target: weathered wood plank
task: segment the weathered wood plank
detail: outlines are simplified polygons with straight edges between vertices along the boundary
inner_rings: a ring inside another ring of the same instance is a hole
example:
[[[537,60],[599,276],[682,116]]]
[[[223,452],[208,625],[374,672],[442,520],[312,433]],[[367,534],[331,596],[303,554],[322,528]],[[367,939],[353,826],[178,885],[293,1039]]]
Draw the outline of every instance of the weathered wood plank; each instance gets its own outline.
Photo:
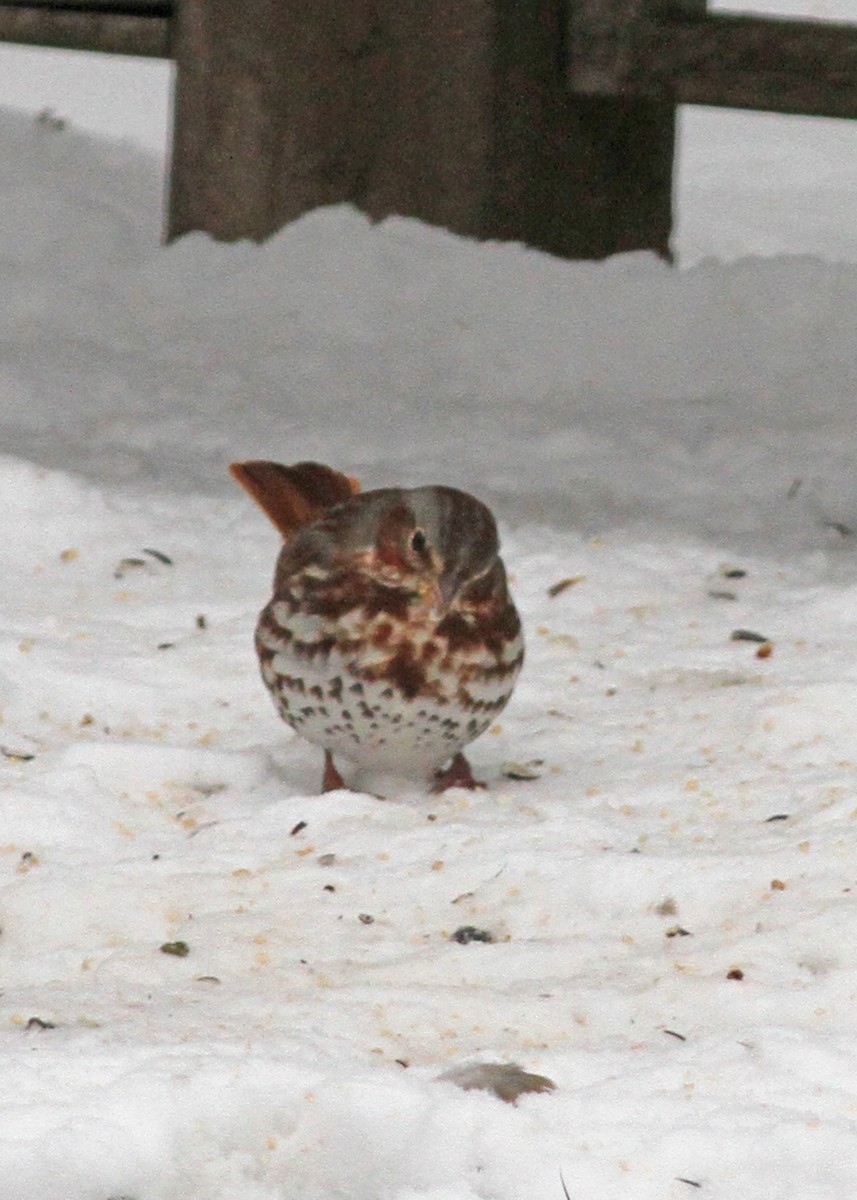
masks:
[[[564,74],[564,4],[554,0],[294,0],[181,0],[176,15],[176,120],[170,184],[170,237],[201,229],[220,239],[266,238],[290,220],[319,205],[350,201],[377,220],[393,213],[413,216],[473,237],[518,240],[568,257],[599,258],[621,250],[652,249],[668,254],[675,105],[670,101],[570,96]]]
[[[135,56],[167,58],[171,57],[170,21],[165,17],[85,11],[58,10],[45,7],[0,5],[0,41],[62,49],[94,51]]]
[[[572,90],[587,95],[671,99],[677,103],[700,104],[806,115],[857,118],[857,25],[805,20],[790,20],[719,13],[697,18],[681,14],[653,16],[646,0],[611,0],[629,5],[629,18],[619,38],[605,26],[601,0],[574,0],[569,31],[568,82]]]
[[[0,0],[0,8],[37,8],[58,11],[67,10],[108,12],[123,15],[133,15],[170,18],[178,0]]]

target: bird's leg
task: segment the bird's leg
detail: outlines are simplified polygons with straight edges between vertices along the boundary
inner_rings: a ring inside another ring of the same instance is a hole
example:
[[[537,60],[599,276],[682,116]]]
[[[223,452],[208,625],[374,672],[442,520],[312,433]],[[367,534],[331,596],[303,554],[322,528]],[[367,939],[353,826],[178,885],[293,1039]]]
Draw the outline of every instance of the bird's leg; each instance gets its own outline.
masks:
[[[474,778],[470,765],[463,753],[459,751],[453,758],[447,768],[435,774],[434,782],[430,790],[432,794],[438,794],[452,787],[458,787],[470,790],[484,789],[487,784]]]
[[[322,792],[324,793],[345,788],[346,786],[340,773],[334,764],[332,754],[329,750],[325,750],[325,755],[324,768],[322,782]]]

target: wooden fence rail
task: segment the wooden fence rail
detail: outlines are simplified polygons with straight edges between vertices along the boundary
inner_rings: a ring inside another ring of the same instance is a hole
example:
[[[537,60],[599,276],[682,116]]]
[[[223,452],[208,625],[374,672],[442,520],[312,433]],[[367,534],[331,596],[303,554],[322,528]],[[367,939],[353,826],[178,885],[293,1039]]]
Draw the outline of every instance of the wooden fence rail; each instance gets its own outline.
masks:
[[[575,0],[570,9],[567,79],[572,92],[591,95],[671,98],[674,102],[772,111],[780,113],[857,118],[857,24],[711,13],[687,6],[664,7],[645,0]]]
[[[95,51],[136,56],[171,58],[172,54],[170,31],[174,5],[163,0],[141,0],[119,3],[112,0],[66,0],[62,4],[51,0],[3,0],[0,4],[0,41],[62,49]]]
[[[416,216],[470,236],[519,240],[567,257],[598,258],[623,250],[652,249],[668,256],[671,225],[675,115],[680,102],[835,117],[857,117],[857,25],[707,13],[704,0],[240,0],[0,0],[0,41],[176,59],[176,76],[168,235],[203,229],[220,239],[265,238],[299,214],[317,205],[349,199],[376,219],[392,213]]]

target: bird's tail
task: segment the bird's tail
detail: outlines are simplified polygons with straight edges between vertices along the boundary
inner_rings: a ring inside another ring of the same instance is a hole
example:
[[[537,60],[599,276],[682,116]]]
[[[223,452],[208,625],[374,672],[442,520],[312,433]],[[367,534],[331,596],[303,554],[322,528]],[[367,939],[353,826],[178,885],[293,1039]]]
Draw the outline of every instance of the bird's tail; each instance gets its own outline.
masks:
[[[315,520],[326,510],[349,499],[360,491],[359,482],[331,468],[314,462],[304,462],[289,466],[261,460],[230,464],[230,473],[260,506],[286,540],[300,527]]]

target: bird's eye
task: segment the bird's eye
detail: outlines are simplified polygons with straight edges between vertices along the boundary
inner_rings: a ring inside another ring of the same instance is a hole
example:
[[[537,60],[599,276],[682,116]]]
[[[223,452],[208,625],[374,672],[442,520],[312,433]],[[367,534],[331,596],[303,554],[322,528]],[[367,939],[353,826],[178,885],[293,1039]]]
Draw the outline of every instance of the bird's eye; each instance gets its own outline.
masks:
[[[421,555],[425,553],[428,545],[426,535],[421,529],[416,529],[411,538],[411,549],[417,554]]]

